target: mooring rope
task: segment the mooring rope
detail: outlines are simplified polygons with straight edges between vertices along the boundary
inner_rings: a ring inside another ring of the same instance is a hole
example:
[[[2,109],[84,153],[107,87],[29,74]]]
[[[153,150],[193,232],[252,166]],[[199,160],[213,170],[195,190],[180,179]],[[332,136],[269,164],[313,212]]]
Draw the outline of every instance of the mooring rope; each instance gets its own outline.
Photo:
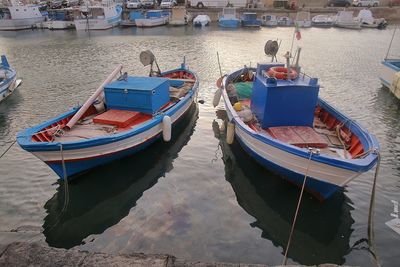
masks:
[[[12,144],[1,154],[0,159],[7,153],[16,142],[18,140],[13,140]]]
[[[302,198],[303,193],[305,188],[306,182],[308,176],[309,168],[311,164],[311,160],[312,156],[314,153],[319,154],[319,150],[315,150],[317,151],[315,153],[312,148],[309,148],[310,155],[308,159],[307,169],[306,170],[302,186],[300,195],[298,201],[296,210],[293,221],[289,237],[287,246],[286,247],[284,258],[282,265],[286,265],[287,261],[287,255],[290,247],[291,241],[295,226]]]
[[[371,254],[372,254],[376,262],[377,266],[381,266],[379,262],[379,258],[377,252],[375,248],[374,230],[373,223],[374,210],[375,200],[376,184],[379,171],[381,158],[380,153],[378,149],[375,149],[374,152],[377,156],[377,165],[375,171],[373,184],[371,194],[370,205],[369,209],[368,222],[368,244],[370,247]]]

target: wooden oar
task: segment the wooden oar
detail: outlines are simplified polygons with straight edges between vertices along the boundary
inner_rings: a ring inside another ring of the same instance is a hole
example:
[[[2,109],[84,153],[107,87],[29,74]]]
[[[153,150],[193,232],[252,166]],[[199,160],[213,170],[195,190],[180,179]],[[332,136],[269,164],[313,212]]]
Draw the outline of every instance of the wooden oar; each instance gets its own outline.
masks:
[[[174,80],[178,81],[189,82],[193,83],[196,81],[194,79],[190,79],[176,78],[167,78],[170,80]]]

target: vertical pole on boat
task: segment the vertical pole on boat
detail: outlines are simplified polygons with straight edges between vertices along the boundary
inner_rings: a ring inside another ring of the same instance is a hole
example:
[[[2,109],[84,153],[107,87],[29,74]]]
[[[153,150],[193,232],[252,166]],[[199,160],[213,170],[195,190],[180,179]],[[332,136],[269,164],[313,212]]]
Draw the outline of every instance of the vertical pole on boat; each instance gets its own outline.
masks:
[[[390,42],[389,47],[386,54],[385,59],[386,61],[387,59],[389,54],[392,44],[394,38],[397,28],[396,26],[395,28]]]
[[[121,63],[114,70],[103,82],[96,90],[93,94],[82,106],[69,121],[65,126],[64,128],[68,130],[72,128],[75,124],[87,110],[93,103],[97,98],[103,91],[105,85],[112,81],[117,74],[121,71],[122,67]]]
[[[290,79],[290,75],[291,71],[290,62],[291,52],[288,51],[284,56],[286,58],[287,70],[287,77],[288,81]]]
[[[223,77],[221,67],[219,56],[219,54],[217,51],[217,57],[220,74],[220,78],[217,81],[217,87],[218,87],[215,93],[214,92],[213,105],[215,107],[219,104],[222,93],[222,89],[223,85],[222,81]]]
[[[223,76],[222,73],[220,61],[219,54],[217,50],[217,57],[219,69],[220,75],[221,78]]]
[[[302,186],[301,191],[297,205],[296,210],[292,224],[292,225],[289,237],[284,256],[284,259],[282,265],[286,265],[287,261],[287,256],[290,246],[291,241],[295,226],[298,214],[300,207],[301,202],[307,179],[310,165],[311,165],[311,160],[312,156],[314,153],[318,155],[319,153],[319,149],[315,150],[315,151],[311,148],[309,148],[309,152],[310,154],[308,160],[307,168],[305,174]]]

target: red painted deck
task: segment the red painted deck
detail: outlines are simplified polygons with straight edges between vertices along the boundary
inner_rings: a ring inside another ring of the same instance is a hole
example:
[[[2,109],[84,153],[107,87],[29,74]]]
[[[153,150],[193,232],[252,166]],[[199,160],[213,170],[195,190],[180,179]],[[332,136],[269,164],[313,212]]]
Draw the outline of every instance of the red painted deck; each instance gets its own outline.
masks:
[[[111,109],[93,118],[93,122],[96,123],[113,125],[118,127],[122,127],[122,128],[127,126],[137,119],[140,115],[140,113],[139,112],[124,110],[115,110]]]
[[[286,143],[294,145],[300,147],[306,147],[327,148],[328,144],[315,130],[310,127],[302,126],[283,126],[279,127],[271,127],[267,129],[267,132],[274,138]]]

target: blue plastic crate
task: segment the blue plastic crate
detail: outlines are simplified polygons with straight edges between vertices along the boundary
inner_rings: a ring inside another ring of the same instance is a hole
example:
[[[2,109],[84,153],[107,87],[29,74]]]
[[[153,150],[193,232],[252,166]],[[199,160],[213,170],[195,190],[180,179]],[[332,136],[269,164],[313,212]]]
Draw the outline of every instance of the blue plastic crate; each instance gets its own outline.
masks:
[[[251,108],[254,113],[260,122],[262,128],[281,126],[306,126],[313,127],[314,113],[318,98],[319,89],[318,80],[314,78],[299,78],[293,81],[279,80],[266,77],[264,73],[272,66],[278,66],[275,64],[273,65],[260,65],[258,66],[251,99]]]
[[[169,80],[164,78],[154,77],[128,77],[127,80],[115,81],[105,86],[104,90],[105,94],[105,101],[108,108],[113,109],[128,110],[141,112],[149,114],[153,114],[159,110],[163,106],[169,102]]]

